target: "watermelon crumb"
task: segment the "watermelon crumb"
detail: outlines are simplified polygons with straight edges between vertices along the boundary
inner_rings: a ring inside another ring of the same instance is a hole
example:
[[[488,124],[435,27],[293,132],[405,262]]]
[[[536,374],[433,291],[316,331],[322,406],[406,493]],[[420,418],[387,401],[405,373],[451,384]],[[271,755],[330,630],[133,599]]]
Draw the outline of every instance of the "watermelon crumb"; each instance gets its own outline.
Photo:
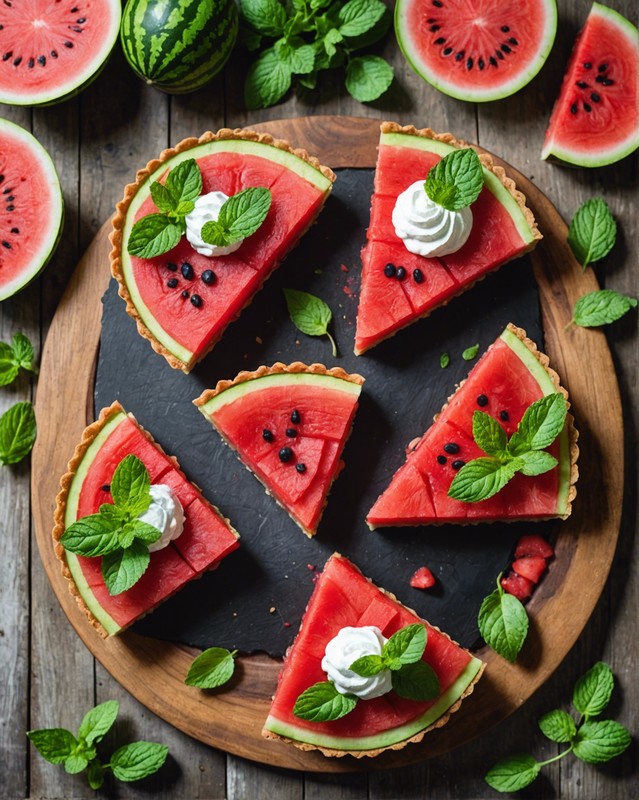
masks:
[[[527,578],[510,571],[508,576],[501,579],[501,585],[504,591],[514,596],[518,599],[523,602],[531,597],[534,587],[533,582]]]
[[[531,581],[535,584],[539,583],[541,577],[546,569],[547,565],[546,559],[541,556],[528,556],[514,560],[512,566],[513,571],[519,575]]]
[[[345,273],[349,273],[349,269],[346,265],[342,264],[340,266],[341,271]]]
[[[516,547],[514,555],[515,559],[518,559],[531,556],[540,556],[547,559],[554,557],[554,550],[551,544],[544,538],[540,535],[536,534],[522,536],[519,540]]]
[[[427,589],[432,587],[436,584],[436,580],[429,568],[425,566],[418,568],[411,578],[410,583],[411,587],[418,589]]]
[[[291,623],[289,621],[285,621],[283,624],[285,628],[287,628],[291,627]]]

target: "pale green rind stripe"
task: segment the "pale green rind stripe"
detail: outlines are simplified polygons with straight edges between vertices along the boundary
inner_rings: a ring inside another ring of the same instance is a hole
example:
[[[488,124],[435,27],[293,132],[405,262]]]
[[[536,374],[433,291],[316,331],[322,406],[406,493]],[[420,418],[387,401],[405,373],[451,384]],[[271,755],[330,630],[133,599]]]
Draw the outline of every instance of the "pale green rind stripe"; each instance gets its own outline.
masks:
[[[458,678],[423,715],[399,727],[375,735],[349,738],[345,737],[334,737],[281,721],[270,714],[264,724],[265,729],[284,737],[318,746],[339,750],[364,751],[387,747],[411,738],[434,723],[460,698],[476,677],[483,665],[482,661],[472,656],[470,661]]]
[[[121,630],[121,626],[113,619],[99,603],[92,590],[88,585],[76,556],[71,553],[66,553],[66,559],[69,570],[82,599],[89,610],[98,622],[102,625],[109,635],[113,635],[117,633]]]

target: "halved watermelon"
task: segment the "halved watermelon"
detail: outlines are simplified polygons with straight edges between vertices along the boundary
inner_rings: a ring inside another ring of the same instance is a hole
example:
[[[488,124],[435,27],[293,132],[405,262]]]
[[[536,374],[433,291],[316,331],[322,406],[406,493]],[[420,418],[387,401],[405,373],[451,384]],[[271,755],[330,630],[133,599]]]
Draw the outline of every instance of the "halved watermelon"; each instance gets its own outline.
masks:
[[[171,365],[187,372],[211,350],[228,325],[250,301],[272,271],[315,219],[330,192],[335,175],[303,150],[294,150],[285,142],[252,131],[223,129],[217,133],[205,133],[198,139],[186,139],[138,172],[136,183],[128,185],[114,220],[111,259],[112,271],[120,285],[120,295],[126,300],[128,313],[136,320],[138,330]],[[184,235],[176,248],[151,260],[129,255],[127,245],[133,224],[140,218],[157,210],[150,194],[150,186],[178,164],[193,157],[197,162],[203,178],[202,195],[218,190],[230,196],[250,187],[265,187],[271,190],[272,202],[264,224],[231,255],[207,257],[195,252]]]
[[[354,352],[359,355],[467,289],[492,270],[532,249],[541,237],[524,197],[489,156],[481,155],[484,174],[484,187],[472,207],[473,225],[469,238],[463,247],[455,253],[437,258],[426,258],[409,252],[395,233],[391,216],[398,195],[415,181],[425,180],[429,170],[444,156],[456,148],[468,146],[448,134],[437,134],[428,129],[418,130],[412,126],[404,127],[386,121],[382,126],[367,242],[362,252],[362,273]],[[387,277],[384,270],[388,263],[405,268],[405,276],[401,281],[394,276]],[[420,270],[422,280],[415,280],[414,271]]]
[[[241,372],[233,381],[220,381],[214,390],[206,390],[194,402],[270,493],[286,510],[308,536],[315,534],[332,483],[343,465],[340,456],[351,427],[364,378],[337,368],[329,369],[319,364],[307,365],[296,362],[289,365],[278,363],[269,368],[264,366],[253,372]]]
[[[61,482],[61,490],[58,495],[53,534],[56,554],[62,563],[63,574],[69,582],[69,589],[92,624],[103,637],[118,633],[176,592],[187,582],[199,576],[205,570],[215,568],[226,555],[239,546],[238,535],[230,525],[186,478],[173,458],[166,455],[130,414],[126,414],[120,404],[116,402],[101,412],[98,420],[86,429]],[[110,596],[101,574],[101,558],[86,558],[66,551],[59,540],[67,527],[80,518],[97,512],[101,504],[112,502],[109,483],[117,466],[127,454],[135,454],[146,466],[152,483],[168,484],[176,494],[185,511],[185,526],[181,535],[166,547],[151,554],[150,564],[140,580],[130,589],[118,595]]]
[[[282,738],[305,750],[318,748],[327,756],[375,756],[387,748],[399,749],[410,742],[419,742],[430,729],[446,724],[452,712],[457,711],[463,699],[471,693],[484,668],[482,662],[396,600],[394,596],[377,587],[343,556],[335,553],[327,563],[317,582],[303,618],[299,633],[287,654],[263,733],[266,738]],[[292,712],[298,696],[314,683],[327,680],[320,664],[326,645],[343,627],[376,625],[386,638],[405,626],[422,622],[427,628],[427,645],[422,659],[436,671],[442,692],[434,701],[420,702],[403,699],[392,691],[378,698],[359,702],[353,711],[338,720],[327,722],[313,722],[298,718]]]
[[[409,453],[405,464],[397,471],[388,487],[375,503],[367,517],[369,527],[455,523],[459,524],[496,521],[535,520],[569,516],[577,478],[577,434],[569,414],[562,432],[549,450],[559,460],[555,469],[531,478],[519,473],[499,492],[489,499],[471,503],[461,502],[448,496],[448,489],[459,468],[466,462],[485,455],[472,439],[472,418],[475,410],[481,410],[496,418],[509,436],[515,431],[528,406],[545,395],[560,392],[567,398],[567,392],[560,387],[558,376],[548,366],[548,359],[519,328],[509,325],[499,338],[492,344],[447,403],[433,424]]]

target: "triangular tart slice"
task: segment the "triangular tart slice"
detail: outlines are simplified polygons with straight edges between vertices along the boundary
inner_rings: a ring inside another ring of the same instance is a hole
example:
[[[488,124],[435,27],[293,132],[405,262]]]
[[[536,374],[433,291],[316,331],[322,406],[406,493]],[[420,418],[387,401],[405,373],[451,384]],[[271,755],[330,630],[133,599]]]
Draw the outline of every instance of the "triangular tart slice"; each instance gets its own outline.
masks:
[[[254,372],[242,371],[232,380],[220,381],[215,389],[207,390],[194,402],[246,465],[264,485],[267,490],[286,510],[308,536],[315,534],[332,483],[343,465],[340,457],[351,428],[364,378],[356,374],[349,374],[340,368],[329,369],[319,364],[307,365],[296,362],[289,365],[277,363],[270,367],[263,366]]]
[[[240,313],[275,268],[317,217],[332,188],[334,174],[303,150],[293,148],[286,142],[255,131],[223,129],[216,133],[207,132],[200,137],[187,139],[167,150],[137,173],[136,182],[127,186],[113,221],[111,267],[130,316],[135,319],[140,334],[149,340],[156,351],[165,357],[171,366],[187,372],[211,350],[226,328]],[[143,216],[158,212],[150,192],[151,183],[165,180],[168,171],[187,159],[195,159],[202,175],[202,195],[218,190],[229,196],[251,187],[265,187],[271,191],[272,202],[265,220],[259,229],[245,240],[235,252],[222,256],[204,256],[195,250],[184,235],[176,246],[165,254],[147,259],[128,254],[128,244],[133,224]]]
[[[319,749],[325,756],[375,756],[387,749],[400,749],[409,743],[420,741],[429,730],[443,726],[460,706],[463,699],[471,694],[484,669],[484,664],[438,629],[421,619],[389,593],[375,586],[345,557],[335,553],[328,561],[316,584],[295,640],[286,657],[263,733],[268,739],[283,739],[304,750]],[[387,639],[401,628],[418,623],[426,624],[427,642],[422,659],[435,670],[439,682],[440,694],[432,700],[419,702],[402,698],[392,690],[378,698],[359,701],[354,710],[339,719],[326,722],[310,721],[294,716],[293,709],[298,696],[312,685],[327,679],[321,665],[327,643],[345,627],[376,626]]]
[[[468,289],[488,273],[533,248],[541,237],[531,211],[525,204],[525,198],[501,167],[494,164],[492,158],[485,154],[480,154],[484,175],[484,185],[478,198],[472,205],[473,223],[469,238],[457,252],[437,258],[428,258],[409,252],[395,232],[391,217],[398,195],[416,181],[425,180],[430,169],[449,152],[468,145],[449,134],[438,134],[429,129],[419,130],[412,126],[403,127],[391,122],[383,122],[381,132],[367,241],[362,253],[362,272],[354,352],[359,355]],[[404,268],[405,274],[401,280],[394,275],[387,276],[385,269],[388,264]]]
[[[567,414],[563,430],[549,449],[558,462],[552,470],[537,476],[526,476],[519,473],[500,491],[491,498],[477,502],[461,502],[447,495],[456,472],[467,462],[485,455],[473,440],[472,421],[474,411],[481,410],[495,418],[509,436],[515,431],[529,405],[546,395],[561,392],[568,401],[568,393],[560,386],[558,376],[549,366],[549,360],[526,335],[524,331],[510,324],[497,340],[491,345],[448,401],[434,423],[416,443],[411,443],[405,464],[395,473],[389,486],[377,500],[367,516],[368,527],[405,526],[450,523],[460,524],[499,521],[537,520],[568,517],[576,491],[578,446],[577,434],[571,415]]]
[[[239,546],[238,534],[220,513],[182,473],[175,458],[168,456],[152,438],[116,401],[100,413],[98,420],[87,427],[61,480],[61,490],[58,494],[53,535],[55,550],[71,592],[91,623],[103,637],[119,633],[205,571],[217,567],[223,558]],[[102,504],[111,503],[110,483],[115,469],[126,455],[136,455],[145,465],[152,484],[166,484],[173,490],[183,508],[185,520],[183,533],[166,547],[150,554],[150,563],[140,580],[129,589],[117,595],[110,595],[102,576],[100,557],[90,558],[68,552],[59,541],[67,527],[80,518],[97,513]]]

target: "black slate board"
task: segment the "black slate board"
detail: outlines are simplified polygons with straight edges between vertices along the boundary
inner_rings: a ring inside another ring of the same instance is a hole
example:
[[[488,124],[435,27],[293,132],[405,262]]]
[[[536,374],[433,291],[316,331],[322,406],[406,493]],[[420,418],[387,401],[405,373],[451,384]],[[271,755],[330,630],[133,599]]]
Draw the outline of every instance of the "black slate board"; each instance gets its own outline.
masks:
[[[340,169],[334,190],[317,222],[208,356],[189,376],[170,368],[137,333],[113,282],[105,295],[101,342],[95,389],[96,411],[118,399],[169,453],[176,456],[185,472],[231,521],[241,535],[241,546],[214,571],[193,582],[134,627],[137,633],[202,647],[217,646],[281,656],[293,640],[314,585],[313,578],[334,550],[350,557],[366,575],[467,647],[478,641],[476,619],[481,599],[494,588],[496,576],[508,565],[514,543],[531,524],[426,527],[369,531],[363,518],[404,459],[406,444],[423,433],[455,387],[473,365],[460,358],[463,350],[478,342],[480,355],[512,320],[543,348],[537,291],[528,257],[510,263],[462,296],[358,358],[352,353],[359,282],[360,254],[368,222],[373,170]],[[192,403],[202,390],[240,371],[279,361],[319,362],[362,374],[366,379],[353,431],[343,454],[346,466],[334,484],[317,536],[310,541],[245,468]],[[300,288],[322,297],[332,307],[339,357],[332,359],[329,341],[300,335],[288,318],[282,287]],[[438,579],[437,587],[427,592],[411,588],[408,581],[417,567],[427,564]],[[552,532],[552,523],[535,523],[535,532]],[[442,370],[439,355],[449,352],[451,365]]]

